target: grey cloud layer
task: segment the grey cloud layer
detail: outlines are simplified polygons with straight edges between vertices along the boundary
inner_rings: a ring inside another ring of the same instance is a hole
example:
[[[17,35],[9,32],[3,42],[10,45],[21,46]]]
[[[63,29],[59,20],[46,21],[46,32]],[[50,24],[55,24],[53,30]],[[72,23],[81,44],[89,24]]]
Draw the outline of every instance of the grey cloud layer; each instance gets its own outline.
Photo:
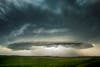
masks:
[[[49,41],[53,42],[55,41],[59,42],[68,41],[87,41],[85,42],[92,41],[93,39],[93,43],[96,41],[100,41],[100,1],[98,0],[0,0],[0,43],[2,43],[0,47],[0,54],[3,55],[21,55],[28,56],[26,55],[33,56],[48,56],[46,55],[53,56],[81,56],[79,55],[86,56],[100,56],[99,49],[99,47],[95,47],[87,49],[80,50],[69,48],[67,48],[63,46],[53,47],[48,47],[50,48],[43,46],[37,47],[33,46],[30,50],[21,50],[15,51],[6,47],[2,46],[5,45],[7,46],[7,44],[16,42],[37,41]],[[88,54],[86,53],[87,51],[88,53]]]
[[[69,57],[82,56],[100,56],[100,51],[98,47],[95,47],[87,49],[83,49],[79,50],[71,48],[67,48],[61,45],[57,47],[52,47],[38,46],[39,47],[35,46],[31,47],[31,49],[29,50],[19,50],[15,51],[6,47],[0,46],[0,55],[12,55],[25,56],[52,56],[65,57]]]
[[[61,22],[57,20],[59,19],[60,20],[60,19],[56,13],[58,13],[62,10],[60,8],[62,7],[57,6],[60,4],[56,5],[55,4],[52,8],[48,3],[49,2],[45,2],[45,0],[20,0],[22,1],[18,0],[3,0],[5,1],[1,1],[0,12],[0,22],[1,32],[5,32],[0,34],[2,34],[2,35],[6,33],[7,35],[13,28],[14,30],[27,23],[36,24],[40,26],[42,25],[43,27],[45,24],[52,25],[55,21],[56,23]],[[4,30],[1,29],[2,27]],[[51,3],[52,5],[52,2]],[[54,7],[56,8],[53,8]]]
[[[73,38],[77,40],[79,37],[79,40],[84,40],[86,41],[93,40],[98,37],[99,40],[100,34],[99,36],[100,32],[98,31],[100,28],[99,24],[100,25],[99,21],[100,16],[99,5],[100,4],[99,0],[64,0],[0,0],[0,37],[1,35],[0,41],[3,42],[7,42],[4,40],[14,40],[14,37],[16,40],[16,37],[23,37],[28,36],[26,37],[36,36],[40,36],[40,37],[45,35],[46,36],[50,37],[53,33],[55,37],[63,35],[62,36],[62,37],[66,35],[67,36],[73,36]]]

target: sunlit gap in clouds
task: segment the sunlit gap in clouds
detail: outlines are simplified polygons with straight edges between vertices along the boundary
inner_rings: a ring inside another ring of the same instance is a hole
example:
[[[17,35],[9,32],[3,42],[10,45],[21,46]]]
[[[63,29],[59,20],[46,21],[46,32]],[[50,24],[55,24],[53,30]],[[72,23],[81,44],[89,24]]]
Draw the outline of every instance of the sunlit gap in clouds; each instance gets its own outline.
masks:
[[[34,46],[32,48],[32,55],[35,56],[55,56],[64,57],[68,56],[66,57],[71,56],[77,56],[78,54],[76,49],[72,48],[67,48],[61,45],[57,45],[59,46],[54,47],[56,46],[47,47],[45,46],[40,46],[36,47],[38,46]],[[33,48],[35,47],[36,49]]]

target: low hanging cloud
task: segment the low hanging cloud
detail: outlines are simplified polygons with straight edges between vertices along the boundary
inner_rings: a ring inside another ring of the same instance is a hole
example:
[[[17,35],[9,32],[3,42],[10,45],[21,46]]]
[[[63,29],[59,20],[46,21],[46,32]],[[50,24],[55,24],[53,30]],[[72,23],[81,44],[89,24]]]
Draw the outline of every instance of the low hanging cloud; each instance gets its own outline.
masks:
[[[84,49],[83,49],[78,52],[84,56],[100,56],[100,46],[98,45],[92,48]]]
[[[31,50],[21,50],[15,51],[6,47],[2,46],[0,46],[0,55],[12,55],[25,56],[31,56]]]
[[[97,46],[92,48],[86,49],[80,49],[68,48],[61,45],[55,47],[54,46],[50,47],[42,46],[33,46],[29,49],[31,50],[13,50],[3,46],[0,46],[0,55],[11,55],[26,56],[51,56],[66,57],[70,57],[85,56],[100,56],[100,51],[98,46],[97,48]]]
[[[76,49],[71,48],[67,48],[63,46],[60,46],[60,45],[56,47],[52,47],[40,46],[34,46],[29,49],[31,50],[16,50],[16,51],[8,48],[6,47],[0,46],[0,55],[12,55],[25,56],[53,56],[64,57],[77,56],[79,55]]]

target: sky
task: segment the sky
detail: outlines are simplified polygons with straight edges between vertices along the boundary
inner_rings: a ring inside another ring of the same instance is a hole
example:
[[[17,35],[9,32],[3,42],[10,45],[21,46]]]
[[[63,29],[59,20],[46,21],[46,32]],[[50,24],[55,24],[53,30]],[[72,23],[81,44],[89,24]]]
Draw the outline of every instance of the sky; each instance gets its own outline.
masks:
[[[71,41],[82,42],[89,42],[94,43],[98,45],[99,45],[100,37],[100,10],[99,5],[100,7],[100,1],[98,0],[0,0],[0,43],[1,47],[7,46],[9,44],[14,42],[39,41],[47,41],[52,42],[56,41],[63,42]]]

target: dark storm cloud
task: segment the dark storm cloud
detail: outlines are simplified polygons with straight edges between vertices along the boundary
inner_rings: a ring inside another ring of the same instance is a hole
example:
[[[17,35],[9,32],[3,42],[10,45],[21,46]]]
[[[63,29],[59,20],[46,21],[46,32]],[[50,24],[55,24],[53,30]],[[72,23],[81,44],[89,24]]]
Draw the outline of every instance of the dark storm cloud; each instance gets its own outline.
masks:
[[[17,43],[18,42],[10,44],[9,43],[8,48],[15,50],[22,50],[26,49],[27,50],[31,50],[29,49],[33,46],[38,46],[36,47],[40,46],[51,47],[57,47],[61,45],[67,48],[71,48],[80,49],[84,49],[91,48],[95,46],[96,45],[88,43],[74,42],[51,42],[53,43],[49,42],[19,42]]]
[[[53,2],[50,4],[44,0],[2,0],[4,1],[0,0],[0,33],[1,37],[2,35],[6,36],[4,35],[9,35],[12,31],[17,30],[22,27],[22,26],[26,24],[37,25],[37,29],[39,27],[44,27],[49,28],[50,26],[50,28],[63,26],[63,25],[62,21],[60,17],[61,15],[60,16],[61,12],[60,7],[57,6],[60,4],[54,4],[53,6],[51,5]],[[52,7],[54,6],[55,8]],[[59,25],[60,24],[62,25]]]
[[[66,24],[67,27],[72,28],[74,33],[76,33],[76,35],[80,36],[82,38],[86,37],[84,38],[87,39],[91,39],[96,37],[100,35],[99,34],[100,32],[98,31],[100,28],[100,23],[98,22],[100,22],[98,18],[100,18],[99,15],[99,7],[100,1],[96,0],[66,0],[66,2],[64,2],[64,7],[63,11]]]
[[[34,56],[64,56],[62,57],[69,56],[78,56],[82,55],[87,56],[87,55],[91,56],[95,55],[96,56],[100,56],[99,49],[99,48],[95,47],[88,49],[79,50],[66,47],[60,45],[56,47],[52,47],[38,46],[40,47],[34,46],[30,48],[32,49],[28,50],[22,50],[14,51],[4,46],[5,44],[7,47],[7,44],[25,42],[31,42],[36,41],[40,42],[44,41],[49,42],[63,42],[70,41],[81,42],[79,41],[86,42],[94,42],[92,43],[99,42],[100,40],[100,10],[99,5],[100,7],[100,1],[98,0],[0,0],[0,46],[0,54],[3,55],[15,55]],[[88,52],[89,54],[85,53]]]
[[[50,35],[57,36],[72,36],[77,39],[78,37],[79,39],[80,40],[84,40],[88,41],[94,39],[98,37],[99,40],[100,34],[99,36],[100,32],[98,31],[100,28],[99,24],[100,25],[99,21],[100,16],[99,6],[100,3],[99,0],[0,0],[0,37],[1,35],[0,41],[12,39],[11,40],[15,39],[13,38],[22,37],[37,36],[52,36]]]

